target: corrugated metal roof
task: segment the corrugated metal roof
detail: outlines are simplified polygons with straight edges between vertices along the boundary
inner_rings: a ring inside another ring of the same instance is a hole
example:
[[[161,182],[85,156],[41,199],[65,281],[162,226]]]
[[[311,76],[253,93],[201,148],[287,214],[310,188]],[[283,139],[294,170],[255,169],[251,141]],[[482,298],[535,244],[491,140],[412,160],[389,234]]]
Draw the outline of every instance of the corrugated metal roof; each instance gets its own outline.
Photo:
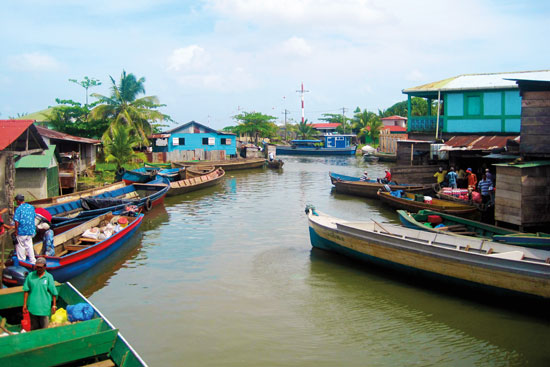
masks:
[[[470,74],[465,74],[434,82],[402,90],[403,93],[426,92],[448,91],[459,90],[490,89],[517,89],[518,87],[515,81],[510,79],[524,79],[547,80],[550,76],[550,70],[543,70],[539,71],[528,71],[500,73]]]
[[[317,124],[312,124],[309,126],[313,126],[311,127],[319,129],[326,128],[335,128],[341,125],[340,123],[315,123]]]
[[[192,124],[196,125],[203,128],[205,131],[210,132],[216,133],[220,135],[231,135],[236,136],[236,134],[230,132],[220,131],[216,130],[205,125],[199,123],[195,121],[191,121],[187,123],[179,126],[170,130],[163,132],[163,134],[169,134],[176,133],[180,130],[185,128]]]
[[[19,138],[25,131],[31,127],[34,121],[32,120],[0,120],[0,151],[5,149]],[[46,148],[45,143],[40,139],[39,145],[44,144],[44,149]]]
[[[37,125],[35,125],[39,133],[43,136],[52,139],[62,140],[66,141],[70,141],[87,144],[92,144],[96,145],[102,142],[99,140],[81,137],[73,136],[68,134],[53,130]]]
[[[47,150],[43,150],[42,154],[38,154],[28,155],[21,158],[15,162],[15,169],[22,168],[49,168],[51,165],[55,150],[56,146],[54,145],[49,145]]]
[[[520,135],[508,136],[489,136],[469,135],[464,136],[453,136],[440,148],[445,151],[468,150],[481,150],[485,151],[505,147],[508,140],[514,140],[519,142],[520,138]]]
[[[494,164],[494,166],[508,167],[525,168],[535,167],[546,166],[550,165],[550,161],[548,160],[544,160],[546,161],[533,161],[518,163],[512,163],[514,162],[508,163],[498,164]]]

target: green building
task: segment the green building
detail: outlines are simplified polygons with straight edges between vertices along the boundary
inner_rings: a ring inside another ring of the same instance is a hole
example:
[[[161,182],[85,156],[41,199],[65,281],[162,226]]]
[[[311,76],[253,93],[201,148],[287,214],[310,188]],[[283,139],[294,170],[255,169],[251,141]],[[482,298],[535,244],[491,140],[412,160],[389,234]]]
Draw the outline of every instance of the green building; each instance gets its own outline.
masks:
[[[417,138],[431,138],[440,137],[447,138],[451,136],[463,134],[496,135],[510,135],[519,134],[521,129],[521,96],[517,85],[514,79],[550,77],[550,70],[544,71],[532,71],[508,73],[466,74],[403,90],[408,97],[408,133]],[[411,100],[414,96],[426,99],[428,103],[428,111],[427,116],[411,116]]]

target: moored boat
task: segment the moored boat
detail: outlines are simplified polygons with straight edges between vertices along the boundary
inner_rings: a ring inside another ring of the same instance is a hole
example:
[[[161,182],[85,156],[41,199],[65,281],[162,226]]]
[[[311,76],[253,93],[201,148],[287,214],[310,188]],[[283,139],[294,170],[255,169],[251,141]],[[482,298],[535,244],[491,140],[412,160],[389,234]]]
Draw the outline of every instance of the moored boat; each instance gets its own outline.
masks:
[[[237,159],[233,159],[218,161],[203,161],[181,162],[174,162],[174,165],[181,167],[185,167],[197,165],[208,165],[213,166],[217,168],[223,168],[224,171],[239,170],[246,169],[261,168],[265,163],[265,158],[239,158]]]
[[[99,309],[86,298],[71,283],[55,284],[59,294],[57,298],[57,307],[67,309],[68,305],[84,304],[89,305],[94,312],[90,320],[80,321],[54,327],[21,333],[21,318],[24,293],[22,287],[0,289],[0,312],[7,322],[4,327],[7,331],[4,336],[0,338],[0,366],[85,366],[147,367],[146,363],[127,341],[115,326],[101,313]]]
[[[55,256],[44,256],[47,262],[46,266],[48,271],[56,281],[65,282],[78,275],[83,273],[106,258],[125,244],[138,229],[142,221],[144,215],[140,213],[136,216],[114,215],[109,212],[89,220],[54,237]],[[27,273],[33,270],[33,264],[26,260],[20,262],[15,255],[2,274],[2,281],[4,285],[9,286],[22,285]],[[38,254],[42,252],[42,242],[33,246]]]
[[[329,176],[333,185],[335,186],[335,190],[340,193],[371,198],[378,198],[377,193],[379,189],[383,189],[387,185],[392,190],[405,190],[409,192],[430,194],[432,191],[432,185],[399,184],[395,182],[391,182],[387,184],[380,183],[375,180],[371,179],[363,181],[358,177],[350,176],[329,172]]]
[[[146,183],[151,181],[159,177],[163,177],[170,181],[175,181],[180,179],[183,168],[177,168],[161,169],[154,167],[149,167],[145,166],[140,168],[124,172],[122,176],[122,180],[127,184],[138,183]]]
[[[51,197],[29,201],[27,202],[35,207],[46,207],[66,202],[77,200],[83,197],[87,197],[99,195],[106,192],[122,188],[127,185],[123,182],[118,182],[103,186],[80,191],[68,194]]]
[[[278,159],[276,160],[267,160],[266,162],[268,167],[274,169],[281,169],[284,164],[284,162],[282,160]]]
[[[216,167],[212,166],[202,165],[192,165],[194,166],[190,166],[186,167],[184,172],[182,175],[182,179],[186,179],[200,176],[208,174],[216,170]]]
[[[364,161],[369,162],[377,162],[379,161],[379,157],[378,157],[373,154],[364,154],[363,157]]]
[[[397,157],[396,153],[389,153],[376,151],[374,154],[374,156],[378,157],[380,161],[387,162],[395,162],[397,161]]]
[[[402,192],[400,196],[396,196],[394,192],[387,192],[379,190],[378,196],[381,201],[396,209],[401,209],[413,212],[423,209],[428,209],[450,214],[462,216],[474,216],[478,214],[478,209],[474,206],[463,203],[432,198],[426,203],[423,194],[416,194],[408,192]]]
[[[174,168],[171,163],[160,163],[148,162],[144,162],[144,167],[148,167],[160,169],[167,169]]]
[[[306,212],[308,216],[310,239],[313,247],[337,253],[409,274],[422,275],[448,282],[494,290],[498,293],[508,292],[514,295],[523,295],[546,299],[550,299],[550,251],[519,247],[480,239],[455,236],[412,229],[386,223],[381,224],[374,221],[346,221],[316,211],[311,207],[307,207]]]
[[[357,147],[356,145],[352,145],[352,140],[356,135],[344,134],[325,134],[322,140],[292,140],[290,146],[276,146],[276,154],[299,155],[355,155]]]
[[[167,194],[167,196],[174,196],[189,192],[195,191],[204,188],[213,186],[221,182],[225,174],[224,170],[222,168],[218,168],[213,171],[203,175],[198,176],[176,181],[170,183],[170,189]]]

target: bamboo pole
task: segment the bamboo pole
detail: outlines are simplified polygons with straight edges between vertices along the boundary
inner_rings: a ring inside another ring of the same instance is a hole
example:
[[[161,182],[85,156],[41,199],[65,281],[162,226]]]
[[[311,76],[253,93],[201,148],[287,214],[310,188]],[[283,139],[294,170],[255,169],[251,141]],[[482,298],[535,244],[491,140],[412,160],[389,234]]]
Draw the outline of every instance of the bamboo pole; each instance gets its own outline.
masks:
[[[437,111],[436,128],[436,132],[435,139],[439,138],[438,137],[439,127],[440,109],[440,90],[438,90],[438,107]]]

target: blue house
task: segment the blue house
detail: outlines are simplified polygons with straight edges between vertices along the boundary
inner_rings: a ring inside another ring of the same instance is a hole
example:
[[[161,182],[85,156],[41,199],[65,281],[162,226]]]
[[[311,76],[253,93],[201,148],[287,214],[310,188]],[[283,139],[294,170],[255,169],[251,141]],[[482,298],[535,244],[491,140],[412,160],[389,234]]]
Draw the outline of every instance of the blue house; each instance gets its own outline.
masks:
[[[516,135],[520,133],[521,125],[521,99],[518,87],[513,79],[522,79],[534,77],[550,77],[550,71],[528,71],[524,72],[479,74],[465,74],[403,90],[408,97],[408,132],[414,136],[435,137],[437,128],[437,135],[446,138],[450,136],[463,134],[498,135]],[[426,116],[411,116],[411,101],[413,97],[425,98],[428,103],[428,112]],[[437,112],[439,104],[439,117]]]
[[[175,161],[198,160],[222,160],[237,154],[236,149],[236,135],[232,133],[228,133],[215,130],[199,123],[193,121],[159,134],[155,134],[151,136],[153,156],[153,161]]]

